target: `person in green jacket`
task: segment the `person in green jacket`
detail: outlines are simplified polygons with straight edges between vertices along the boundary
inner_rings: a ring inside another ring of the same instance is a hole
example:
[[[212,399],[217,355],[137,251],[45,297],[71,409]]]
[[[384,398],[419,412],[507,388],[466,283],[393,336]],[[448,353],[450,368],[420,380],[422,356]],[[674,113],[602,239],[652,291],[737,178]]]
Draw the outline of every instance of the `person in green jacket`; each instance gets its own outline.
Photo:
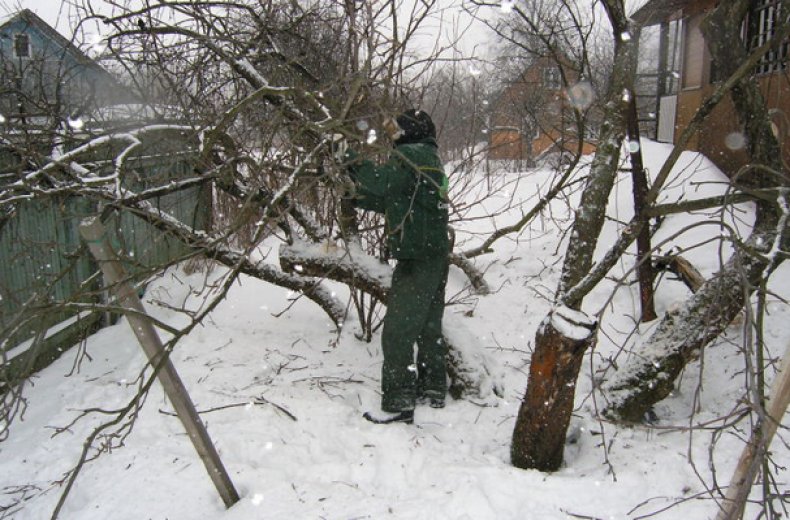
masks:
[[[373,423],[413,422],[415,404],[424,402],[435,408],[443,408],[447,391],[446,359],[447,349],[442,332],[442,321],[449,252],[447,180],[438,153],[434,124],[426,111],[408,110],[384,125],[394,143],[394,149],[385,165],[376,166],[370,161],[357,159],[354,153],[348,153],[348,170],[355,184],[354,200],[357,207],[384,214],[388,255],[397,260],[389,292],[382,336],[383,365],[381,379],[382,390],[381,411],[367,412],[363,416]],[[417,347],[416,363],[414,349],[415,343]]]

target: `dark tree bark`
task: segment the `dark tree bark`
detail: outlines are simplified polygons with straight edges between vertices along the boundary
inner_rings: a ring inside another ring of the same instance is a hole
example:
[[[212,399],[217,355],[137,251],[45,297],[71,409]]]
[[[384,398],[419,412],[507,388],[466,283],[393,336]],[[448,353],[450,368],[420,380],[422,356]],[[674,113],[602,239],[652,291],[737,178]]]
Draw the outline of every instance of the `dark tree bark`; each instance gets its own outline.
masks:
[[[637,143],[637,148],[630,151],[634,200],[634,213],[636,221],[646,221],[647,217],[643,214],[647,204],[647,195],[649,191],[647,178],[644,168],[641,148],[636,99],[635,95],[630,98],[628,109],[628,135],[630,143]],[[648,322],[657,318],[654,302],[654,290],[653,286],[654,276],[651,258],[651,249],[650,226],[642,225],[641,230],[637,237],[637,271],[639,286],[641,310],[641,322]]]

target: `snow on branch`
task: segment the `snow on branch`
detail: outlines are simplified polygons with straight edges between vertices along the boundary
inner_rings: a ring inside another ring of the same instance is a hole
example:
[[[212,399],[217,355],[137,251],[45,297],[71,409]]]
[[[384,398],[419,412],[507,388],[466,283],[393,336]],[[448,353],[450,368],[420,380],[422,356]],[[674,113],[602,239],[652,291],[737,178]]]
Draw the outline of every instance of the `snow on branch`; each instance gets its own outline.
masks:
[[[577,341],[583,341],[593,335],[597,326],[596,320],[595,320],[585,313],[570,308],[566,306],[558,306],[553,309],[550,315],[550,322],[553,328],[565,337]]]
[[[172,132],[181,133],[195,130],[189,126],[156,124],[144,126],[128,132],[109,134],[92,139],[86,143],[68,152],[54,156],[51,161],[40,168],[27,174],[24,178],[9,186],[17,188],[33,182],[39,177],[54,170],[59,167],[73,165],[77,159],[87,153],[117,142],[127,142],[132,147],[139,146],[141,138],[148,134],[164,132]],[[126,155],[122,152],[116,159],[116,170],[111,175],[103,177],[96,177],[93,173],[86,169],[80,171],[86,175],[82,180],[86,183],[101,183],[117,179],[118,165],[122,163]],[[128,154],[128,148],[124,150]]]
[[[264,262],[252,262],[246,252],[233,249],[225,244],[225,237],[212,236],[202,231],[197,231],[147,201],[133,203],[133,213],[155,227],[173,236],[192,249],[231,268],[248,275],[302,294],[320,306],[329,316],[337,326],[341,324],[345,315],[345,306],[328,290],[322,286],[320,280],[285,273]]]
[[[295,271],[306,275],[324,277],[339,281],[360,289],[370,294],[380,301],[386,302],[392,276],[392,268],[387,264],[380,261],[364,252],[360,246],[354,243],[348,244],[346,249],[339,247],[332,242],[312,243],[301,241],[296,241],[292,244],[283,244],[279,249],[280,264],[283,270],[287,272]]]
[[[479,294],[491,294],[491,289],[484,277],[484,274],[474,266],[470,258],[462,254],[451,253],[449,256],[449,262],[459,268],[466,274],[475,290]]]

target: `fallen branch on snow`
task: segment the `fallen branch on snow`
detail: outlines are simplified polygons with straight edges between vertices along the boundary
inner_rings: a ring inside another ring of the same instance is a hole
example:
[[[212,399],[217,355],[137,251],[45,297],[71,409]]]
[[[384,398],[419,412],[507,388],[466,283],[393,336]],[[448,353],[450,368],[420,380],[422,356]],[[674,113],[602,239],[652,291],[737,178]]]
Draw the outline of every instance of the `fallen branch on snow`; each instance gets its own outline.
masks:
[[[279,251],[281,269],[286,272],[295,271],[302,275],[330,279],[364,291],[386,304],[392,276],[392,267],[367,254],[356,244],[350,244],[346,250],[331,243],[317,243],[298,242],[291,245],[283,244]],[[451,379],[450,394],[456,399],[466,396],[487,399],[493,395],[502,396],[501,376],[494,369],[494,363],[474,342],[470,342],[468,338],[475,338],[474,334],[458,331],[463,330],[462,324],[454,322],[452,317],[445,316],[444,338],[448,348],[448,373]],[[452,326],[447,325],[452,320]]]

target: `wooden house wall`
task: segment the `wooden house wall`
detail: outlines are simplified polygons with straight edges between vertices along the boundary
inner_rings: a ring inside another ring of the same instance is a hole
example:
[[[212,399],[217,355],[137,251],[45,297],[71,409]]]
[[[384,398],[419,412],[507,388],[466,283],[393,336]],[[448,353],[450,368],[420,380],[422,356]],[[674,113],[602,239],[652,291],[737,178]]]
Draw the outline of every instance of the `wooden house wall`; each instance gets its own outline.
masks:
[[[133,102],[127,89],[120,88],[115,78],[95,62],[89,59],[60,35],[53,35],[54,31],[30,13],[23,13],[0,27],[0,79],[3,83],[0,95],[0,108],[6,118],[13,117],[23,104],[26,115],[50,115],[53,108],[58,107],[67,112],[112,104]],[[13,54],[14,35],[23,33],[29,37],[30,57],[20,59]]]
[[[718,84],[711,83],[711,60],[708,48],[699,28],[702,19],[715,2],[707,1],[694,6],[690,14],[688,9],[683,13],[690,15],[685,19],[684,58],[682,73],[682,88],[678,94],[675,133],[676,140],[688,125],[698,108],[713,92]],[[748,160],[743,140],[739,136],[742,129],[731,99],[728,95],[714,110],[690,142],[687,148],[704,154],[726,173],[734,175]],[[785,154],[785,160],[790,162],[790,138],[788,125],[783,114],[790,114],[790,87],[785,72],[756,76],[768,108],[774,113],[774,127]]]
[[[491,122],[491,132],[489,140],[489,158],[497,160],[532,160],[562,143],[565,150],[575,151],[577,136],[572,136],[565,130],[570,116],[570,109],[562,89],[547,89],[544,84],[544,69],[559,67],[553,59],[543,58],[527,69],[520,78],[505,89],[496,103]],[[578,75],[567,67],[564,72],[570,85],[578,80]],[[527,126],[525,121],[528,115],[534,118],[538,128],[533,130]],[[594,146],[586,142],[584,146],[585,153],[592,153]]]

